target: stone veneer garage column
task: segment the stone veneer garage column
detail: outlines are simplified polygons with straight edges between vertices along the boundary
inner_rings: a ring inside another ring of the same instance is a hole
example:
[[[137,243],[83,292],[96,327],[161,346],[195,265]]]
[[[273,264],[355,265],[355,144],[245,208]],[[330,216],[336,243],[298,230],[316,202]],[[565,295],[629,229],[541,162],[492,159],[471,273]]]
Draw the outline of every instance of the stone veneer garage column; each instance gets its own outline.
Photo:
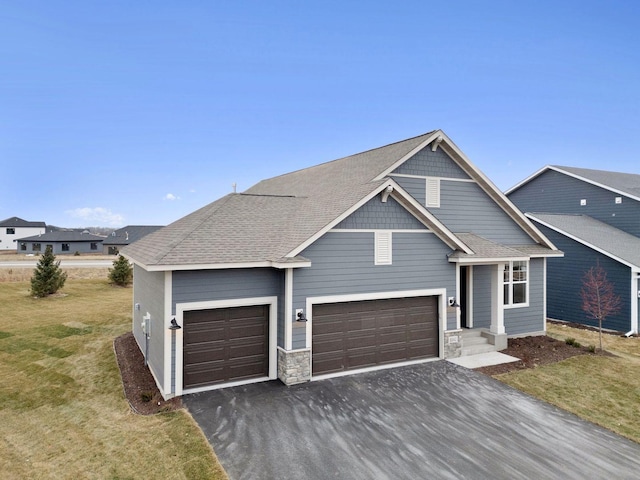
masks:
[[[308,349],[291,351],[287,351],[278,347],[278,378],[286,385],[293,385],[310,381],[311,377],[311,351]]]
[[[444,332],[444,359],[452,358],[456,358],[461,356],[462,350],[462,345],[461,338],[462,330],[451,330]]]

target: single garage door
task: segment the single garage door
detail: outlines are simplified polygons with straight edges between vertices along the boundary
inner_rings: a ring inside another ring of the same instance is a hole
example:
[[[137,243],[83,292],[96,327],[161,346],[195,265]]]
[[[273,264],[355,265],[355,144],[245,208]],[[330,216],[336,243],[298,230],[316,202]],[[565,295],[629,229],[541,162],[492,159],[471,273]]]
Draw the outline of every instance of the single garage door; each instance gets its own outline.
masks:
[[[227,382],[268,376],[268,319],[269,305],[259,305],[217,309],[188,311],[184,312],[183,363],[183,388],[187,389]]]
[[[372,300],[313,305],[312,375],[317,375],[438,356],[438,305],[436,296]]]

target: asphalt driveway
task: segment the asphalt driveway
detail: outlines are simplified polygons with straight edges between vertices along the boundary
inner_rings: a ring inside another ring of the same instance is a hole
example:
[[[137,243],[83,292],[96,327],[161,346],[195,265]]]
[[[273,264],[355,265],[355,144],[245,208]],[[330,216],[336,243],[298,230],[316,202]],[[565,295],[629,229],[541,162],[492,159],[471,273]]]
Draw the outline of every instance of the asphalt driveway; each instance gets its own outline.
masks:
[[[187,407],[201,427],[232,480],[247,479],[368,479],[637,479],[640,475],[640,445],[519,392],[491,378],[444,361],[429,363],[337,378],[287,387],[276,381],[195,394],[183,398]]]

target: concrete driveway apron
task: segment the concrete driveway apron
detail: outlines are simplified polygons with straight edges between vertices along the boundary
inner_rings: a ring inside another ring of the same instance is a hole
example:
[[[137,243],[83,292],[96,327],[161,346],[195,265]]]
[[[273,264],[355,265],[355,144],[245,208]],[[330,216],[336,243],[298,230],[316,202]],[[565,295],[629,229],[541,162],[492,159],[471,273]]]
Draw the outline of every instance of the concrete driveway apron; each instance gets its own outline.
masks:
[[[195,394],[184,397],[185,404],[206,435],[231,479],[315,479],[635,479],[640,478],[640,445],[519,392],[491,378],[445,361],[427,363],[336,378],[287,387],[276,381]]]

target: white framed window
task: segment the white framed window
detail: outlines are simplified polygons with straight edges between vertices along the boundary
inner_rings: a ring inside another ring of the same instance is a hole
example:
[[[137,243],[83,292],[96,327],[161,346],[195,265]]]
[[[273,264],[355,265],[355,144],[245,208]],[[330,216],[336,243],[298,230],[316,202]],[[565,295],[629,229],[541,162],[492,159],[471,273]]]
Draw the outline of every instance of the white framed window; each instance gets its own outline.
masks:
[[[375,234],[375,265],[392,265],[392,231],[376,231]]]
[[[505,264],[503,275],[504,301],[504,306],[528,306],[529,300],[529,274],[528,276],[529,265],[529,261],[512,261]]]
[[[426,181],[426,203],[425,201],[427,207],[438,208],[440,207],[440,178],[427,178]]]

